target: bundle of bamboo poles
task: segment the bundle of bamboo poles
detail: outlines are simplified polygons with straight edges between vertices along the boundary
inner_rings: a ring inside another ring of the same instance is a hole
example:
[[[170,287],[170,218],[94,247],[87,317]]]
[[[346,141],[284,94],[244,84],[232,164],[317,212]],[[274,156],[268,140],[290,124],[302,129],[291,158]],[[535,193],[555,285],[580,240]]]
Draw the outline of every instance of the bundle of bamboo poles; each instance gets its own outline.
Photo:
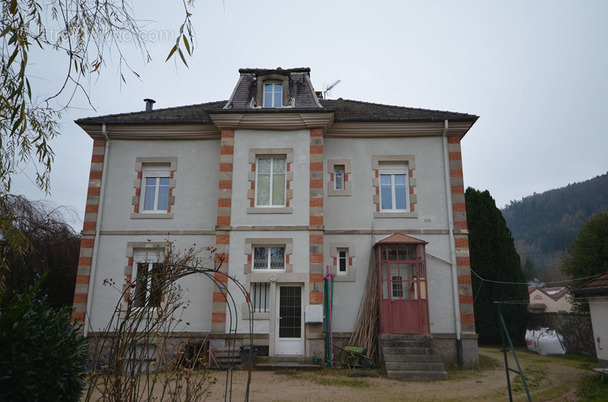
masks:
[[[364,293],[357,319],[353,332],[348,343],[350,345],[363,346],[367,351],[367,356],[375,362],[379,362],[378,334],[379,330],[378,297],[378,275],[375,258],[375,253],[371,252],[369,266]]]

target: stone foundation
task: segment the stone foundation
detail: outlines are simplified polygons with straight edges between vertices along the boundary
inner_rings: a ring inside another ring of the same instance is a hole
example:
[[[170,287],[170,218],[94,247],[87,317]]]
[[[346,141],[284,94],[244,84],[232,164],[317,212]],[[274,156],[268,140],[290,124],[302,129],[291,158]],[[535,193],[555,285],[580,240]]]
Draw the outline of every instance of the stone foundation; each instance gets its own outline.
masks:
[[[463,368],[475,368],[479,366],[479,362],[477,334],[463,334],[460,341],[460,345],[454,334],[432,334],[438,349],[446,368],[451,366],[458,365],[458,353],[461,353]]]

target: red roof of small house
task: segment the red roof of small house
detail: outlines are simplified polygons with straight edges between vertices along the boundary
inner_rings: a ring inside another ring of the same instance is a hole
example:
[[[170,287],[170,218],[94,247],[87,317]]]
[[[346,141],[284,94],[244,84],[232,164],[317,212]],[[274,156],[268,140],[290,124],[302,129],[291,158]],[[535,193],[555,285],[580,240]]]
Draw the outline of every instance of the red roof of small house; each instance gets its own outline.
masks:
[[[563,297],[568,294],[568,288],[564,287],[557,287],[541,288],[534,286],[529,286],[528,288],[529,294],[532,294],[534,290],[538,289],[541,292],[549,297],[555,301],[557,301]]]
[[[409,236],[399,233],[397,233],[377,242],[375,245],[384,244],[429,244],[426,241]]]
[[[584,285],[578,289],[573,292],[577,295],[608,295],[608,271],[604,272]]]

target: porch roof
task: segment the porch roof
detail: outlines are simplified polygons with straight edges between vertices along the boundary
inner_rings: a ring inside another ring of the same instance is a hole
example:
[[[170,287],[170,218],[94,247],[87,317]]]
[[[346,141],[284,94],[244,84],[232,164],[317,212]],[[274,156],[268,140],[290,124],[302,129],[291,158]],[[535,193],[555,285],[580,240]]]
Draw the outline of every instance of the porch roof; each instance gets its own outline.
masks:
[[[406,235],[399,233],[397,233],[377,242],[374,246],[385,244],[429,244],[426,241],[419,239]]]

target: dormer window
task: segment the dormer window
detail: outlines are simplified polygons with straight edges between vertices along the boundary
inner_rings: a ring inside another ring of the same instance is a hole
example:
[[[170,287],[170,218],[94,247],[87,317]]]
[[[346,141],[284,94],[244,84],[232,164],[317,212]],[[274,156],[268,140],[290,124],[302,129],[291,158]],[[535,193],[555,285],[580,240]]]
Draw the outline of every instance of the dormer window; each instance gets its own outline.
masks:
[[[283,96],[282,85],[281,83],[264,83],[264,100],[263,102],[264,108],[277,108],[282,106],[282,100]]]
[[[280,74],[266,74],[256,76],[257,85],[256,93],[250,105],[255,108],[280,108],[292,106],[289,95],[289,76]]]

